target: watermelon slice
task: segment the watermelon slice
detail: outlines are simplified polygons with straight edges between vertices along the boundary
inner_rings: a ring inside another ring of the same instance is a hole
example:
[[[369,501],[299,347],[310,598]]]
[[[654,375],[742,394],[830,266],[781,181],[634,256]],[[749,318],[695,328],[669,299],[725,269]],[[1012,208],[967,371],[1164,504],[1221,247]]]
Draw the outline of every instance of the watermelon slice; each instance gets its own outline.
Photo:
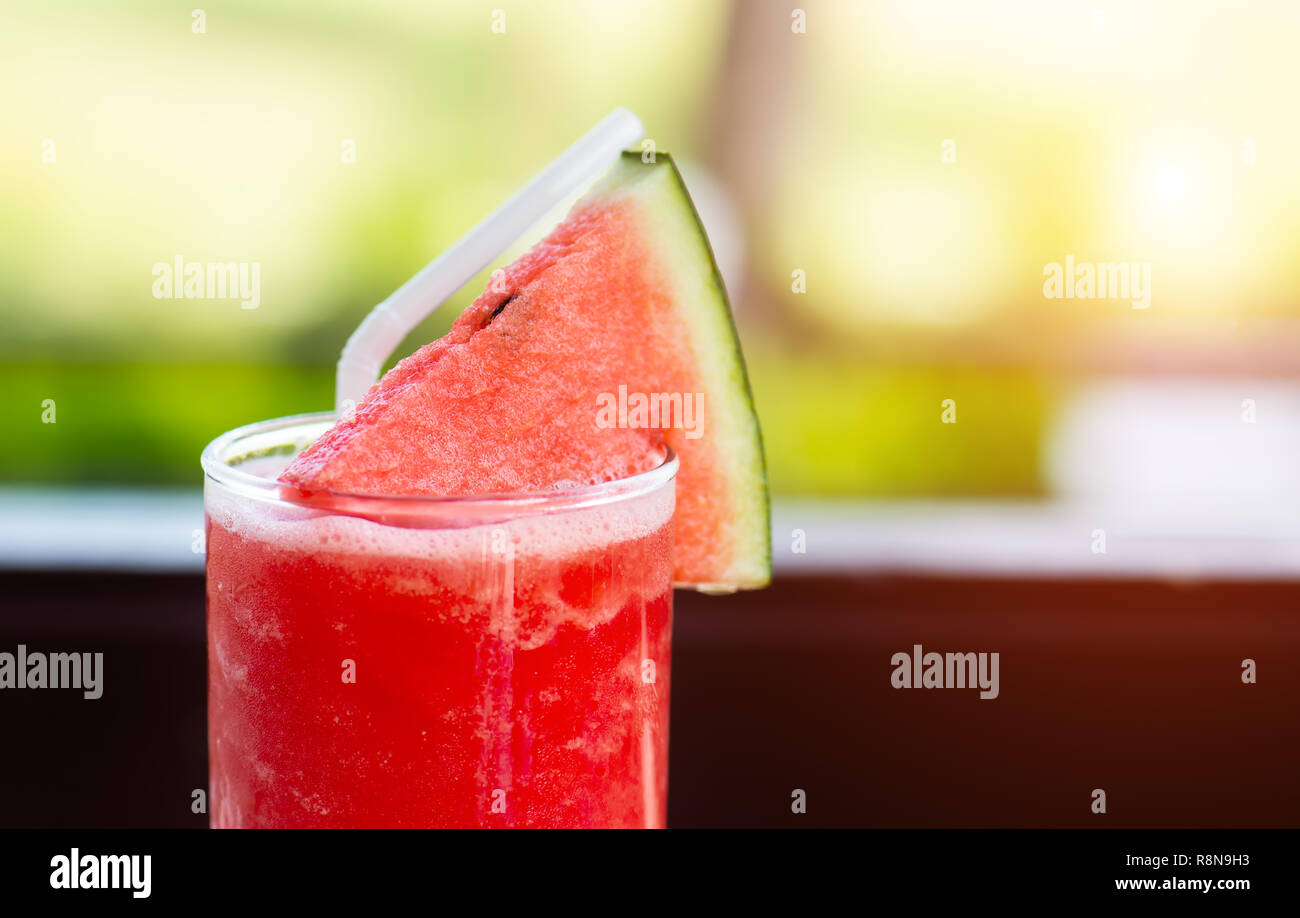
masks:
[[[676,583],[711,590],[760,587],[770,579],[769,505],[759,427],[725,291],[692,201],[670,156],[659,153],[652,164],[629,152],[549,236],[498,275],[443,336],[402,361],[374,386],[356,408],[297,457],[280,479],[307,494],[324,491],[364,494],[462,495],[547,490],[624,478],[662,463],[665,442],[680,456],[674,522]]]

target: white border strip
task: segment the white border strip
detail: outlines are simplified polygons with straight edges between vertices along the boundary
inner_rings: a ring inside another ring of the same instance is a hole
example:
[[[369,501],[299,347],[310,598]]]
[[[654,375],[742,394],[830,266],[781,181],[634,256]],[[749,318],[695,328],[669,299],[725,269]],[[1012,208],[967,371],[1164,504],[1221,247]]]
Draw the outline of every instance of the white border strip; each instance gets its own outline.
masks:
[[[773,544],[776,575],[889,574],[1047,578],[1069,577],[1246,580],[1300,580],[1300,515],[1283,508],[1203,508],[1195,512],[1173,507],[1102,508],[1054,502],[890,502],[778,501],[774,504]],[[198,490],[82,490],[0,487],[0,570],[106,570],[144,572],[199,572],[205,557],[194,550],[195,534],[203,528],[202,495]],[[1106,533],[1105,554],[1093,552],[1098,528]],[[793,550],[802,531],[803,553]]]

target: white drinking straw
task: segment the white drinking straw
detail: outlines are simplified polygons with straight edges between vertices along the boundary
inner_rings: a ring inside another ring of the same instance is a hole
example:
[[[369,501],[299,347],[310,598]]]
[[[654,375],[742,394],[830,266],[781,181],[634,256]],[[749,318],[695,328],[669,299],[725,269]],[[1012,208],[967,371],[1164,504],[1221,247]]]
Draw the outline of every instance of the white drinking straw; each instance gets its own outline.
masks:
[[[384,362],[408,333],[451,295],[491,263],[541,217],[605,169],[614,158],[645,136],[640,119],[627,108],[617,108],[590,130],[491,215],[406,282],[368,314],[346,342],[336,369],[336,407],[340,413],[357,403],[378,379]]]

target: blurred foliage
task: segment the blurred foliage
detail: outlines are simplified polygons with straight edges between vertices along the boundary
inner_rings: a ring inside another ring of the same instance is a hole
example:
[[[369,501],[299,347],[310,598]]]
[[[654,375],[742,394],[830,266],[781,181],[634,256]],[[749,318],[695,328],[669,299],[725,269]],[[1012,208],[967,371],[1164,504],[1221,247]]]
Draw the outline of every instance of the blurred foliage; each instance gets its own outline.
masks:
[[[772,488],[782,494],[898,496],[987,494],[1020,495],[1037,493],[1039,433],[1048,400],[1046,391],[1025,373],[928,369],[865,369],[827,363],[824,359],[768,356],[760,349],[748,358],[765,439]],[[0,419],[13,447],[0,452],[0,481],[159,484],[195,484],[202,478],[197,459],[204,445],[223,431],[256,420],[329,408],[333,385],[333,368],[270,365],[110,364],[11,364],[0,366],[0,384],[7,393]],[[940,423],[941,402],[950,397],[957,402],[957,424]],[[54,401],[55,423],[42,423],[46,399]]]
[[[764,432],[771,487],[780,494],[898,497],[991,495],[1026,496],[1041,494],[1040,445],[1051,402],[1049,387],[1030,372],[946,367],[867,367],[842,357],[775,358],[751,348],[749,362],[757,406]],[[943,404],[950,398],[955,405],[955,424],[942,421]]]
[[[332,368],[266,365],[62,364],[11,364],[0,366],[0,385],[8,395],[0,408],[0,422],[11,435],[8,448],[0,452],[0,481],[50,483],[198,484],[202,479],[198,458],[204,445],[225,430],[260,419],[328,408],[333,381]],[[55,423],[44,423],[46,400],[53,400]]]

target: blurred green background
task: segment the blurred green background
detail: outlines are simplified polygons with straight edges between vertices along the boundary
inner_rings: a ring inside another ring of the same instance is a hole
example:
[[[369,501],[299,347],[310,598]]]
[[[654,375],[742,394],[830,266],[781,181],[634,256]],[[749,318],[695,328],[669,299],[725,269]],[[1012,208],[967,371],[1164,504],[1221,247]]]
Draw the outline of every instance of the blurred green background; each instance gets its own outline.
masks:
[[[791,495],[1038,495],[1044,490],[1041,455],[1055,406],[1078,381],[1108,373],[1295,372],[1277,336],[1300,311],[1300,183],[1294,174],[1297,7],[1287,4],[1138,3],[1098,12],[1095,3],[802,2],[807,32],[795,31],[791,5],[765,2],[351,2],[264,0],[208,5],[197,33],[194,1],[24,3],[0,2],[0,75],[7,90],[0,128],[0,430],[0,481],[39,483],[198,484],[198,451],[219,432],[254,420],[329,407],[338,349],[361,317],[617,104],[637,111],[658,147],[680,157],[722,262],[746,350],[776,492]],[[1149,261],[1155,282],[1149,311],[1115,300],[1045,300],[1042,268],[1070,253],[1082,261]],[[232,299],[154,299],[152,265],[184,260],[261,263],[261,304],[247,311]],[[480,277],[409,338],[396,357],[439,334],[486,282]],[[940,424],[941,401],[957,400],[959,424]],[[41,423],[45,400],[55,400],[57,423]],[[1211,359],[1229,339],[1240,358]],[[805,272],[806,293],[791,289],[794,271]]]

